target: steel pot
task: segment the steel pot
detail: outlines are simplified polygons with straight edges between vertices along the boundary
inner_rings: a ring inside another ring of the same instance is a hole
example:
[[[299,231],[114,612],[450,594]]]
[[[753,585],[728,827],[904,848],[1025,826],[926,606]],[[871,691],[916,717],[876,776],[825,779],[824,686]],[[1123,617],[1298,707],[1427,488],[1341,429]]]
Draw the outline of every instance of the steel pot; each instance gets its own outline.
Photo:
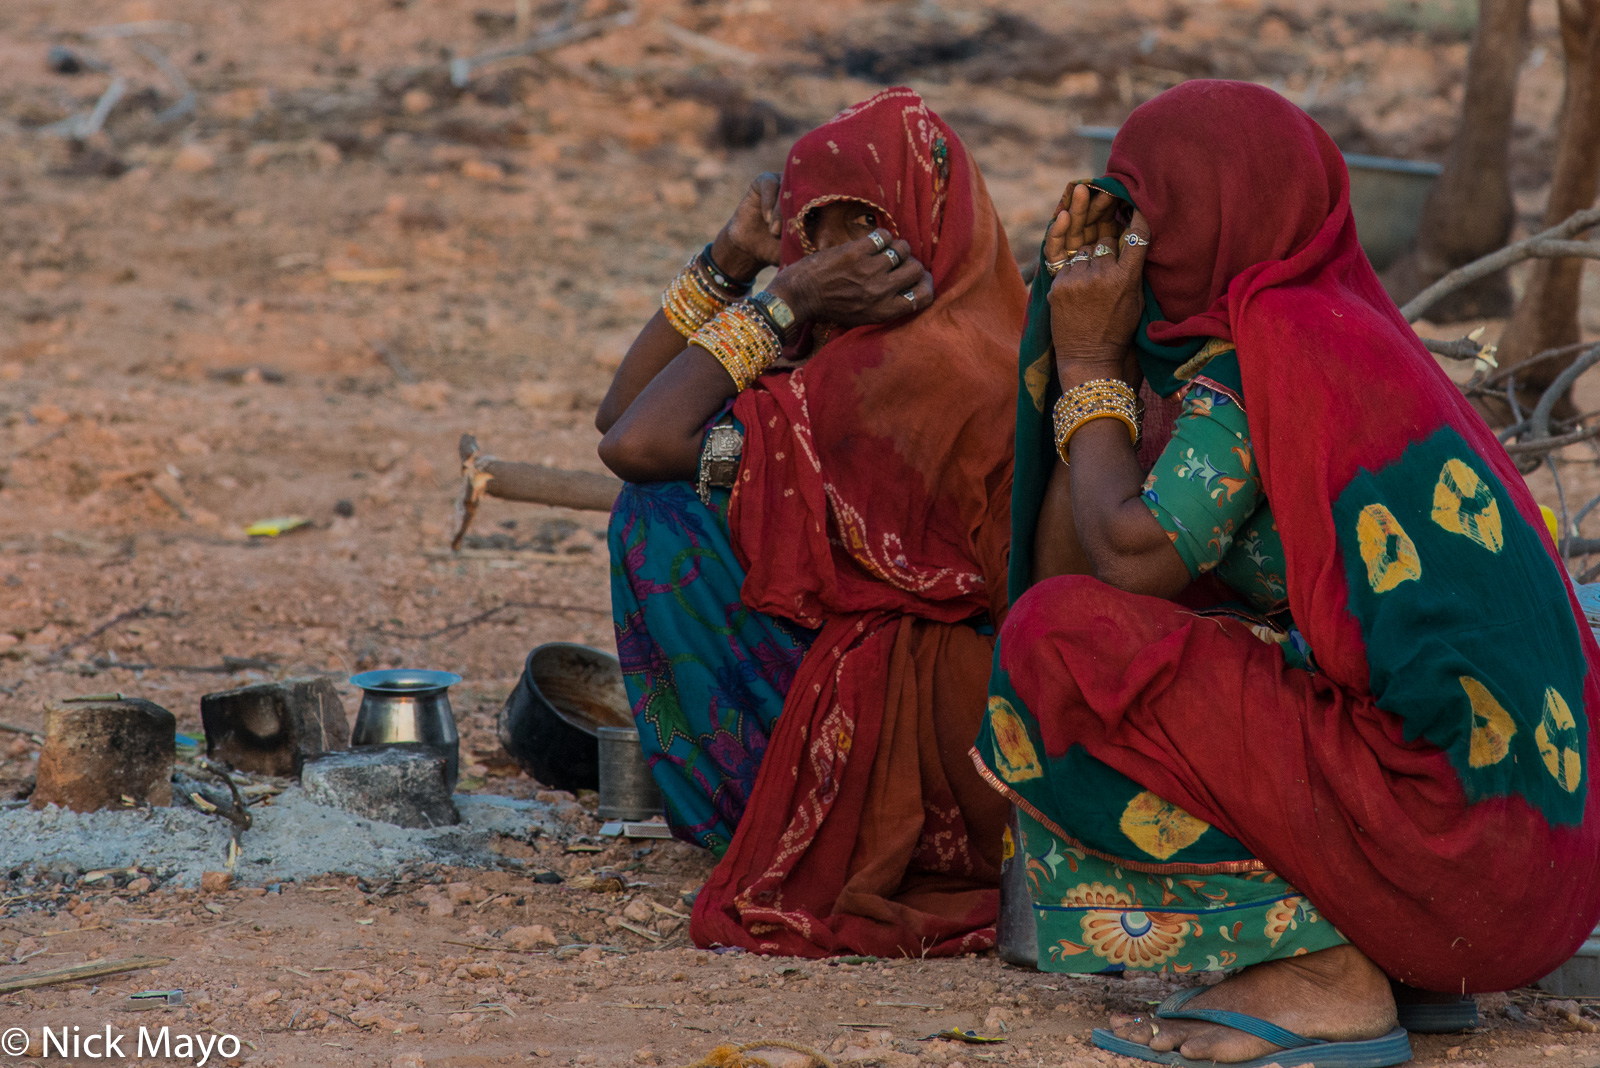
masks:
[[[419,744],[441,751],[447,758],[446,775],[449,788],[453,791],[459,777],[459,736],[448,696],[449,687],[463,680],[460,676],[450,672],[409,669],[393,669],[366,672],[353,676],[349,681],[364,692],[351,737],[351,747],[401,743]]]

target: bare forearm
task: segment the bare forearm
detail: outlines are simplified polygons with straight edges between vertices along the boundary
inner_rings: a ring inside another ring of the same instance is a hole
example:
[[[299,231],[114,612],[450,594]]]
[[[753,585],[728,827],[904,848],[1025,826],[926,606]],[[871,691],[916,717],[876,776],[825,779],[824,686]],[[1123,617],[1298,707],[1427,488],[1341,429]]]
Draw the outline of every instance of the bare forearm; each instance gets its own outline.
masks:
[[[654,378],[686,348],[686,339],[675,329],[662,311],[658,310],[641,331],[628,350],[597,412],[596,426],[603,433],[609,432]]]
[[[1187,570],[1166,532],[1141,498],[1144,475],[1138,463],[1125,425],[1114,419],[1096,419],[1082,426],[1073,436],[1069,446],[1071,462],[1071,509],[1077,537],[1092,574],[1107,583],[1132,592],[1165,597],[1175,596],[1191,581]]]
[[[605,433],[598,451],[603,463],[619,477],[631,482],[644,482],[689,479],[696,475],[706,422],[737,392],[731,376],[709,352],[692,345],[673,358],[659,373],[653,376]]]

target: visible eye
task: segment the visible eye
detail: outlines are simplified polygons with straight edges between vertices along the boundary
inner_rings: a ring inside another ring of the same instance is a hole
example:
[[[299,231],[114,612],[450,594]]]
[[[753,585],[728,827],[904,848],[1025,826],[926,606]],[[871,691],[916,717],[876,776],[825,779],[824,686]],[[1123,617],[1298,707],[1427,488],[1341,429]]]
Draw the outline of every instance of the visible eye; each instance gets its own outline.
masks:
[[[872,230],[878,228],[879,223],[876,213],[871,211],[866,211],[859,215],[855,220],[856,224],[868,230]]]

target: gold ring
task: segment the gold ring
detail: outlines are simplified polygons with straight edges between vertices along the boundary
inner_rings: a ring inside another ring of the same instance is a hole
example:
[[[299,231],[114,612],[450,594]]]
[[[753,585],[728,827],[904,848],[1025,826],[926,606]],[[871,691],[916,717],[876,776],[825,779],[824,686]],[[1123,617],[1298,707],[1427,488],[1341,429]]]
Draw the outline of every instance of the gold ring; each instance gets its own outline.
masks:
[[[1097,258],[1112,254],[1112,249],[1108,246],[1102,243],[1097,243],[1092,252],[1092,257]]]

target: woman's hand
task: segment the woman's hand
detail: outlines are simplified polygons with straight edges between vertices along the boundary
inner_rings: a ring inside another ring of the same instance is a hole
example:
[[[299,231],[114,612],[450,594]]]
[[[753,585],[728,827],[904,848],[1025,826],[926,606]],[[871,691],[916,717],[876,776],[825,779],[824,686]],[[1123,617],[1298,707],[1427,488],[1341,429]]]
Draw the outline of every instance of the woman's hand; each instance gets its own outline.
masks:
[[[735,279],[746,282],[752,279],[765,267],[779,263],[782,224],[779,203],[781,176],[766,171],[755,178],[730,219],[713,242],[712,255],[718,267]]]
[[[822,321],[846,327],[886,322],[930,306],[934,296],[931,276],[913,256],[905,240],[892,240],[887,230],[873,231],[885,244],[882,252],[871,235],[815,252],[784,268],[766,288],[789,304],[799,322]]]
[[[1098,242],[1113,244],[1121,238],[1122,230],[1115,218],[1120,202],[1112,194],[1092,188],[1086,181],[1079,180],[1068,184],[1058,204],[1057,213],[1047,233],[1044,251],[1047,262],[1058,263],[1084,247],[1091,247]]]
[[[1058,368],[1064,387],[1076,384],[1068,379],[1115,376],[1126,377],[1131,361],[1131,344],[1143,310],[1142,270],[1149,241],[1149,230],[1143,215],[1137,212],[1122,239],[1111,244],[1103,239],[1088,247],[1080,248],[1055,277],[1050,290],[1052,333]]]

